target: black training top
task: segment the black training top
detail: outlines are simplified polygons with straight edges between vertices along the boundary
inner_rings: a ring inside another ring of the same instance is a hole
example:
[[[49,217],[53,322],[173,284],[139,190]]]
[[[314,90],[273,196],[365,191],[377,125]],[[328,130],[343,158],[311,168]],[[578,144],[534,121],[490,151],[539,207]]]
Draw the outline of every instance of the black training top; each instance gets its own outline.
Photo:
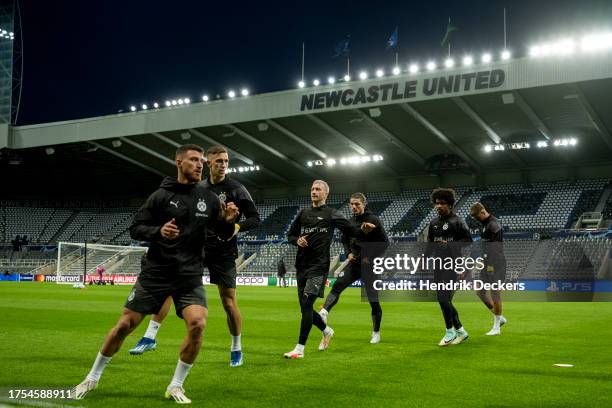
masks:
[[[355,228],[360,228],[360,225],[365,222],[374,224],[377,227],[369,233],[364,235],[360,238],[353,237],[343,234],[342,241],[346,255],[352,253],[358,261],[360,260],[362,245],[369,243],[383,243],[387,245],[378,245],[367,253],[372,253],[373,256],[381,256],[388,247],[389,240],[384,228],[383,224],[379,217],[375,215],[366,208],[363,214],[351,217],[350,221]]]
[[[482,222],[483,228],[481,233],[481,237],[482,241],[487,242],[503,242],[503,232],[502,227],[498,219],[492,215],[488,215],[490,216]]]
[[[298,246],[295,266],[299,276],[309,277],[327,275],[329,271],[330,259],[330,248],[335,227],[350,236],[361,237],[365,235],[360,228],[350,222],[336,209],[324,205],[319,207],[313,207],[301,210],[289,229],[287,237],[290,244],[297,245],[297,241],[300,236],[305,236],[309,246],[303,248]]]
[[[240,232],[245,232],[258,227],[261,223],[260,217],[257,209],[247,189],[239,182],[230,178],[226,175],[224,179],[220,182],[215,184],[210,183],[210,177],[201,183],[204,187],[218,195],[221,202],[226,203],[233,202],[238,208],[240,212],[237,224],[240,226]],[[214,232],[210,232],[205,245],[205,252],[213,253],[216,255],[235,258],[237,249],[237,240],[235,235],[230,241],[220,240]],[[240,221],[241,217],[244,220]]]
[[[201,251],[206,239],[206,230],[212,231],[228,240],[234,230],[234,223],[228,223],[221,219],[220,201],[217,196],[200,184],[181,184],[171,177],[166,177],[162,182],[159,189],[154,192],[137,212],[129,229],[131,237],[136,240],[150,241],[146,262],[139,278],[160,281],[179,281],[191,284],[201,283],[202,268]],[[176,240],[163,239],[160,232],[162,226],[174,217],[176,224],[180,232]]]
[[[464,220],[460,219],[455,213],[451,212],[446,217],[437,216],[430,222],[428,232],[428,242],[433,243],[441,243],[438,245],[427,245],[426,256],[449,257],[457,258],[461,256],[461,248],[466,245],[459,243],[472,242],[471,234]],[[442,244],[442,241],[447,241],[448,244]]]
[[[501,262],[505,262],[505,256],[503,250],[503,230],[501,224],[497,218],[491,215],[482,222],[483,228],[481,232],[481,238],[483,250],[483,255],[486,255],[487,264],[497,265]]]

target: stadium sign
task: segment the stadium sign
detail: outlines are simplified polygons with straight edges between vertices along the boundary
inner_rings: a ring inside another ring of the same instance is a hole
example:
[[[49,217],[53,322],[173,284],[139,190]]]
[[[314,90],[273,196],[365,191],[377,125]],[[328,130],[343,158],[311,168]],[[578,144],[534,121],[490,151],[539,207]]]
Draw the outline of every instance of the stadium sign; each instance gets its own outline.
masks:
[[[422,80],[413,80],[390,82],[355,88],[338,89],[321,92],[305,94],[301,96],[300,111],[307,111],[331,108],[356,106],[381,102],[403,101],[418,97],[460,94],[467,92],[498,88],[505,84],[506,78],[506,72],[501,69],[483,71],[426,78]]]
[[[238,276],[236,279],[236,286],[268,286],[268,277],[246,277]],[[211,285],[210,276],[207,275],[202,277],[203,285]]]
[[[291,286],[296,287],[297,285],[297,280],[294,278],[286,278],[287,286]],[[332,287],[335,282],[336,282],[336,278],[328,278],[325,283],[325,287]],[[270,286],[280,286],[279,282],[278,282],[275,277],[274,280],[270,279]]]
[[[136,283],[137,277],[136,275],[105,275],[101,278],[105,283],[109,284],[111,283],[117,285],[132,285]],[[98,283],[100,278],[99,275],[87,275],[86,279],[86,283]]]
[[[82,276],[78,275],[59,275],[61,276],[53,275],[44,275],[44,278],[45,282],[65,282],[74,283],[81,282],[82,280]]]

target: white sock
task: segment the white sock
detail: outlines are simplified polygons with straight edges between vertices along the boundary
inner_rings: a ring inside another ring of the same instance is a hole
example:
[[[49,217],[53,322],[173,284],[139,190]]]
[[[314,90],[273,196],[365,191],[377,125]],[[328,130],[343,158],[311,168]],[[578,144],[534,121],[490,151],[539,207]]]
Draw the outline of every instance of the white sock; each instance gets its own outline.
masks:
[[[182,387],[185,380],[188,374],[193,365],[194,364],[189,364],[185,363],[179,359],[176,367],[174,375],[170,384],[167,389],[177,386]]]
[[[111,361],[112,357],[107,357],[103,355],[99,352],[93,365],[91,369],[86,378],[86,379],[98,382],[107,364]]]
[[[150,338],[151,339],[155,339],[158,331],[161,326],[161,323],[159,323],[151,319],[149,323],[148,327],[144,335],[144,337]]]
[[[326,335],[328,335],[332,333],[334,331],[330,328],[332,327],[326,326],[324,330],[323,329],[323,334]]]
[[[373,331],[372,334],[373,336],[378,335],[380,335],[380,332],[378,331]]]
[[[232,334],[231,338],[232,337],[231,351],[240,351],[241,349],[241,335],[233,336]]]
[[[320,310],[320,314],[328,315],[329,312],[324,308]]]
[[[500,327],[501,315],[495,315],[494,318],[494,328],[498,328]]]
[[[466,331],[465,330],[463,326],[462,326],[458,329],[456,329],[457,334],[458,333],[462,333]]]
[[[302,353],[304,352],[304,348],[305,346],[301,344],[298,344],[296,345],[294,350],[298,351]]]

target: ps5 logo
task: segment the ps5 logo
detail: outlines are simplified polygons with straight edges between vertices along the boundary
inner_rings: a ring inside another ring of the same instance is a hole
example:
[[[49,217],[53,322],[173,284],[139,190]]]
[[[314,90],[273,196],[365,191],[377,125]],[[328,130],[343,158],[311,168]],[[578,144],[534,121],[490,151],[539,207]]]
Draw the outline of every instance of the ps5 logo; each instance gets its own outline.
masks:
[[[546,291],[551,292],[593,292],[593,282],[584,282],[550,281],[550,286],[546,287]]]

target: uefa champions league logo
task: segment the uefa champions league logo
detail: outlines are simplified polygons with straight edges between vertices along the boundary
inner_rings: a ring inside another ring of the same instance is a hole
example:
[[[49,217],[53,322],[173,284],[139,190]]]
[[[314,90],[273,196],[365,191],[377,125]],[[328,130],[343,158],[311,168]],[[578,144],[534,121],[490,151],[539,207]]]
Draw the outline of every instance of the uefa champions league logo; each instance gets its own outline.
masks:
[[[197,204],[197,210],[200,212],[205,212],[207,208],[206,202],[202,199],[200,199]]]

